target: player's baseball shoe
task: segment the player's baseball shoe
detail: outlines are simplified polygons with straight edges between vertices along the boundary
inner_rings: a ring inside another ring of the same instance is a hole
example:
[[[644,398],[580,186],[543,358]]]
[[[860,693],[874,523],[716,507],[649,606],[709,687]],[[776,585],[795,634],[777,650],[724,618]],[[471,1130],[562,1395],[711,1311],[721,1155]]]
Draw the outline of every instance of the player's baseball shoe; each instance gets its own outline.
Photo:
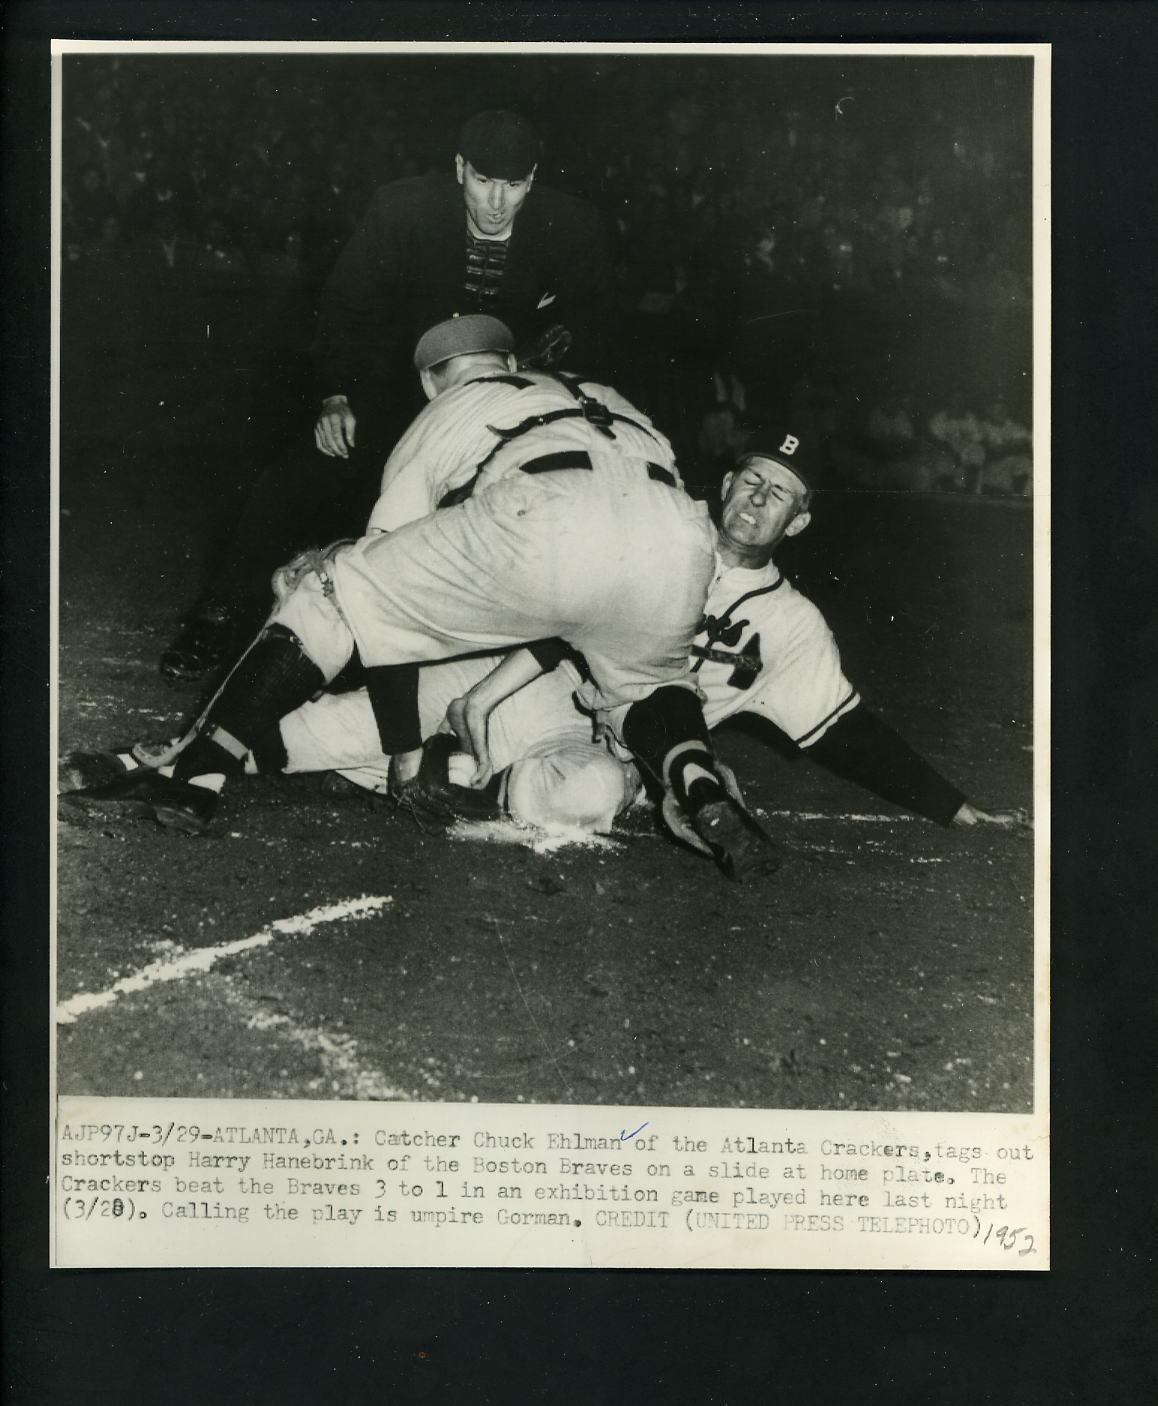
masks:
[[[707,846],[720,870],[726,877],[739,881],[769,877],[779,869],[784,859],[784,853],[748,812],[734,799],[728,797],[704,804],[692,819],[691,825],[696,834]]]
[[[201,834],[206,830],[216,809],[218,795],[209,789],[164,776],[152,769],[142,768],[104,784],[66,793],[59,797],[60,810],[66,817],[71,813],[101,814],[123,812],[154,819],[162,827],[190,834]]]
[[[211,602],[197,609],[186,621],[180,632],[160,657],[160,674],[166,681],[174,683],[203,681],[221,664],[234,644],[237,623],[236,612],[227,606]]]
[[[57,786],[58,794],[101,786],[118,779],[142,767],[155,769],[174,762],[188,736],[178,736],[162,741],[142,741],[129,746],[115,747],[107,751],[74,751],[66,754],[58,763]]]
[[[76,751],[66,754],[58,763],[57,786],[58,794],[101,786],[124,776],[129,769],[121,758],[130,754],[128,747],[104,752]]]

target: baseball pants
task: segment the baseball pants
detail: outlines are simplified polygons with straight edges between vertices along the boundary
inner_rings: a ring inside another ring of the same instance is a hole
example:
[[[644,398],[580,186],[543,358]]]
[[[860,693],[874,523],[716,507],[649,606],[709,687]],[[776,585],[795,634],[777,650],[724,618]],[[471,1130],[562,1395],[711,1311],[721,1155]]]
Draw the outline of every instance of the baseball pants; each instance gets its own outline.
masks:
[[[694,687],[688,657],[714,568],[714,535],[705,505],[649,477],[643,462],[592,451],[593,469],[527,474],[516,471],[457,506],[338,551],[331,565],[334,594],[326,596],[312,575],[281,604],[274,618],[296,633],[327,679],[332,679],[357,647],[365,665],[423,662],[560,636],[585,656],[592,679],[578,690],[585,707],[600,713],[617,733],[626,708],[668,683]]]
[[[564,664],[550,674],[542,676],[500,704],[490,719],[489,740],[496,771],[506,771],[503,796],[508,812],[517,822],[548,828],[564,826],[605,832],[637,792],[639,781],[634,766],[614,759],[604,746],[592,740],[591,721],[576,709],[572,695],[579,679],[569,665]],[[289,773],[333,770],[369,790],[387,792],[389,759],[382,751],[370,702],[364,689],[348,693],[324,695],[283,718],[280,724]],[[499,660],[492,656],[448,661],[421,670],[419,698],[423,736],[438,732],[450,703],[484,677]]]

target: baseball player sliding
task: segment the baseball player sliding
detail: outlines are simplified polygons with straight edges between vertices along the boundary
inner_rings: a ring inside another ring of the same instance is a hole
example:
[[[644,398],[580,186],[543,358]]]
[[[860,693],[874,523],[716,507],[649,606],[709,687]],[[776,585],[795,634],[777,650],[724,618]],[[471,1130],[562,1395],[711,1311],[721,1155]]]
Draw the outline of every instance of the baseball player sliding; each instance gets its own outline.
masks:
[[[704,713],[710,728],[741,712],[759,715],[828,769],[907,809],[943,825],[1023,825],[1026,817],[1014,810],[985,811],[973,805],[864,703],[844,674],[837,645],[818,608],[790,584],[773,559],[779,543],[808,527],[815,471],[807,443],[784,429],[760,428],[723,482],[716,569],[692,649],[694,674],[704,696]],[[590,740],[570,699],[573,675],[568,664],[490,711],[484,701],[491,661],[469,660],[422,672],[432,725],[449,709],[484,778],[493,768],[500,781],[492,789],[515,819],[542,825],[583,825],[600,830],[635,793],[636,770]],[[283,770],[335,770],[372,789],[385,789],[388,761],[379,751],[366,694],[325,696],[282,721]],[[459,700],[453,690],[466,679],[473,680]]]
[[[717,568],[691,652],[710,727],[743,711],[760,715],[831,771],[939,824],[1010,826],[1025,823],[1020,811],[985,811],[971,804],[865,705],[844,675],[836,644],[818,609],[783,576],[773,558],[778,544],[809,525],[811,497],[808,447],[788,432],[759,430],[723,483]],[[497,803],[489,809],[455,787],[448,803],[466,816],[507,814],[525,824],[606,830],[638,791],[639,773],[592,739],[589,721],[573,704],[580,677],[568,660],[500,703],[487,720],[472,694],[499,660],[489,657],[453,660],[421,670],[419,695],[423,736],[436,732],[450,708],[458,712],[464,734],[475,733],[477,751],[497,775],[487,790]],[[362,689],[323,695],[287,716],[248,761],[250,770],[291,773],[334,770],[367,789],[388,792],[390,758],[383,754],[367,692]],[[83,785],[141,763],[128,750],[117,755],[82,754],[66,769],[65,785]]]
[[[480,686],[486,713],[558,656],[537,646],[560,639],[583,657],[589,676],[577,691],[583,705],[664,791],[666,815],[676,815],[729,878],[753,877],[774,871],[780,854],[731,793],[713,755],[688,657],[715,564],[713,530],[705,508],[683,493],[669,444],[645,416],[611,389],[546,372],[515,373],[510,329],[486,315],[441,322],[421,338],[414,359],[429,403],[409,431],[387,485],[412,519],[394,529],[393,510],[375,511],[369,535],[321,556],[309,555],[281,574],[279,599],[267,625],[233,671],[167,770],[142,769],[68,798],[77,808],[127,807],[180,830],[199,832],[209,824],[219,791],[281,719],[335,681],[352,663],[363,670],[382,749],[391,756],[400,789],[416,782],[422,758],[416,663],[527,644],[533,651],[506,662]],[[413,519],[414,513],[457,498],[450,507]]]

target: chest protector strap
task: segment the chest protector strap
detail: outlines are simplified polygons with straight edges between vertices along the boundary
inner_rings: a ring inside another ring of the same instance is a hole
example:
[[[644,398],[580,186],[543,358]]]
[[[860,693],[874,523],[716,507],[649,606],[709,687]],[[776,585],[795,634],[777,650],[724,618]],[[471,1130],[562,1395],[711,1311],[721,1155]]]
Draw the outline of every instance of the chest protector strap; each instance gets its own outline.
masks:
[[[653,432],[633,419],[609,410],[603,403],[585,393],[578,378],[559,372],[547,372],[566,389],[578,405],[528,417],[512,427],[504,428],[488,425],[488,429],[497,437],[493,448],[477,465],[475,474],[468,482],[449,492],[439,501],[438,508],[454,506],[471,497],[481,474],[503,447],[533,430],[565,419],[582,418],[607,438],[614,440],[613,422],[626,423],[655,439]],[[535,383],[514,375],[499,374],[477,379],[514,385],[523,390]]]

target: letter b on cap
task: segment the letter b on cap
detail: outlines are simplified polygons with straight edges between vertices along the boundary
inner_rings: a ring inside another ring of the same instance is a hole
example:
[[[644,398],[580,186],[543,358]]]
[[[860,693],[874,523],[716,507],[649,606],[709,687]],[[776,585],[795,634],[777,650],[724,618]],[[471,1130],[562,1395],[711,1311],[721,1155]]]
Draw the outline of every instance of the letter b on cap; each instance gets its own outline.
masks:
[[[786,434],[783,442],[780,446],[778,452],[790,455],[794,453],[799,444],[799,439],[795,436],[791,434]]]

